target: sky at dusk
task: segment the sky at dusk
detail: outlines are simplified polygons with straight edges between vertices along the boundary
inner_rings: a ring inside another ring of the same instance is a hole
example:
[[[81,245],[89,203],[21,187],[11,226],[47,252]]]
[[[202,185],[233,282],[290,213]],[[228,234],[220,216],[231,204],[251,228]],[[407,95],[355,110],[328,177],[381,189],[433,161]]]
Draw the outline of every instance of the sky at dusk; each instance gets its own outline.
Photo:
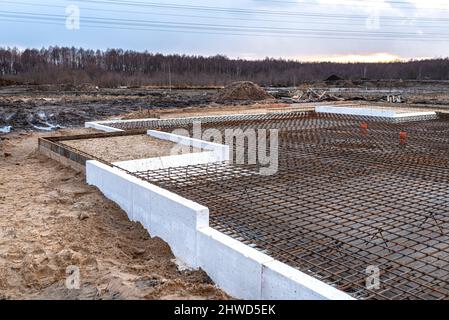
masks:
[[[0,0],[0,47],[15,46],[19,48],[51,46],[71,46],[95,49],[119,48],[168,54],[211,55],[221,54],[233,58],[259,59],[267,57],[294,59],[306,61],[389,61],[399,59],[413,59],[444,57],[449,56],[449,1],[423,0],[368,0],[364,1],[342,0],[234,0],[227,1],[173,0],[134,0],[34,1],[28,0],[18,1]]]

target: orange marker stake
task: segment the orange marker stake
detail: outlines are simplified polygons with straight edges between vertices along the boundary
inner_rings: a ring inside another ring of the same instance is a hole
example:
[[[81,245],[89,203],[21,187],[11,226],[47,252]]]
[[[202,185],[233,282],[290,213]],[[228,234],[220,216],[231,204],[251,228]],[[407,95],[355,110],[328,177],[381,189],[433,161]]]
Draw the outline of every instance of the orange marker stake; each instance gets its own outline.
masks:
[[[362,135],[364,136],[367,135],[368,125],[367,123],[363,122],[360,124],[361,134]]]
[[[401,131],[399,134],[399,138],[400,142],[399,140],[400,145],[405,145],[406,143],[407,138],[408,136],[407,132]]]

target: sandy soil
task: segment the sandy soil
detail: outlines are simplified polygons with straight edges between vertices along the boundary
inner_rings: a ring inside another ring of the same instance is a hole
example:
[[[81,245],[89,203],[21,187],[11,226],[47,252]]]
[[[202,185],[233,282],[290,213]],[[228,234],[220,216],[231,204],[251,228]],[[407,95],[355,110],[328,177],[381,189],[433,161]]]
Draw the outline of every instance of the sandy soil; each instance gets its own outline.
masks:
[[[97,189],[84,183],[84,177],[37,153],[37,133],[0,135],[0,298],[15,299],[159,299],[219,299],[228,297],[213,285],[205,273],[200,271],[179,271],[174,261],[174,257],[167,244],[158,238],[151,238],[141,225],[129,221],[125,213],[112,202],[104,198]],[[66,269],[70,264],[80,268],[81,286],[80,290],[70,290],[65,287]],[[80,133],[84,130],[65,130],[61,133]]]
[[[109,162],[118,161],[123,161],[173,155],[185,152],[188,148],[175,148],[176,144],[172,142],[151,137],[144,135],[133,135],[131,136],[123,136],[100,138],[64,141],[63,144],[73,147],[86,153],[97,157]],[[201,149],[191,148],[190,152],[200,152]]]

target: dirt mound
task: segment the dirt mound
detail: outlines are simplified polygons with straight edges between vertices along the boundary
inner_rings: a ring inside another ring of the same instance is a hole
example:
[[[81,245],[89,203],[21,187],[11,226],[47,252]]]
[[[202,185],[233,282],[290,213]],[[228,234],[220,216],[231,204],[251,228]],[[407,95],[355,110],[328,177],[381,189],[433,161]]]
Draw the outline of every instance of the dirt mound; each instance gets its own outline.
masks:
[[[240,100],[259,100],[272,99],[274,98],[263,89],[255,83],[248,81],[238,81],[240,82],[235,82],[227,86],[219,92],[216,98],[216,102],[222,102]]]

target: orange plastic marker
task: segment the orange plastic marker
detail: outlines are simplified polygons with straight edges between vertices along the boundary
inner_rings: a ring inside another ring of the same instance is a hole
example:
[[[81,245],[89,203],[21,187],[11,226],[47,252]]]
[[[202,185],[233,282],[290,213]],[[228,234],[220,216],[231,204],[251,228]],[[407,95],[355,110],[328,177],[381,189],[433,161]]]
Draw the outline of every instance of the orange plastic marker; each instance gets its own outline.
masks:
[[[362,135],[366,135],[367,134],[368,124],[364,122],[363,121],[360,125],[361,133]]]
[[[400,144],[402,145],[406,143],[406,140],[408,136],[407,132],[402,131],[401,130],[399,134]]]

